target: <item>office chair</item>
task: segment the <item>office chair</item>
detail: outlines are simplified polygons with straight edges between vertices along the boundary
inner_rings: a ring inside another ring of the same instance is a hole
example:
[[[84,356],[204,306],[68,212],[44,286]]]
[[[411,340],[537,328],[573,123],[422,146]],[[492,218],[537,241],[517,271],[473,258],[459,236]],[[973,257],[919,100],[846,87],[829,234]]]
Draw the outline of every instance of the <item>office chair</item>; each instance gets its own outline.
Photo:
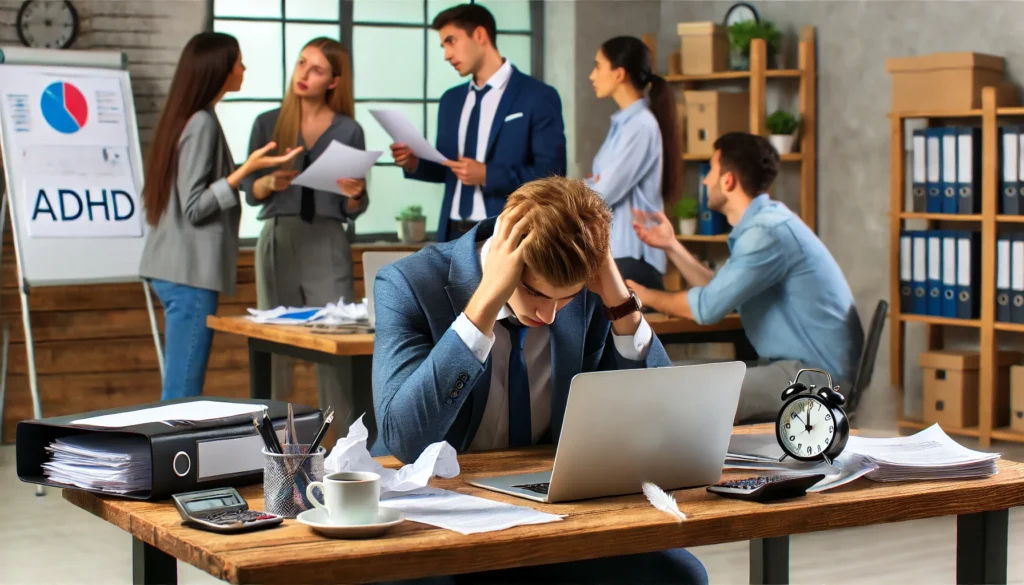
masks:
[[[870,384],[875,365],[877,353],[886,319],[888,307],[888,301],[880,300],[876,307],[855,374],[852,386],[844,392],[846,396],[846,404],[844,408],[848,415],[852,419],[863,393]]]

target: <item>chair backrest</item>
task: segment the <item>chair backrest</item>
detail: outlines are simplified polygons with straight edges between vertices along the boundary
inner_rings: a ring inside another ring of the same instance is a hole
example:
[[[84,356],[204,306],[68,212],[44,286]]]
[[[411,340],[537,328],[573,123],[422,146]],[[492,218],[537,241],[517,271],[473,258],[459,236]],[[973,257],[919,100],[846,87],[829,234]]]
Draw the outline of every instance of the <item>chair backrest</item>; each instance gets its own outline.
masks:
[[[362,257],[364,284],[368,315],[369,322],[371,327],[375,327],[375,318],[373,294],[373,285],[376,274],[384,266],[414,253],[410,251],[378,252],[372,252],[368,251],[363,253]]]
[[[855,411],[861,396],[870,383],[875,365],[878,348],[887,316],[888,304],[886,300],[880,300],[877,304],[859,361],[852,388],[850,388],[849,397],[846,407],[847,412]]]

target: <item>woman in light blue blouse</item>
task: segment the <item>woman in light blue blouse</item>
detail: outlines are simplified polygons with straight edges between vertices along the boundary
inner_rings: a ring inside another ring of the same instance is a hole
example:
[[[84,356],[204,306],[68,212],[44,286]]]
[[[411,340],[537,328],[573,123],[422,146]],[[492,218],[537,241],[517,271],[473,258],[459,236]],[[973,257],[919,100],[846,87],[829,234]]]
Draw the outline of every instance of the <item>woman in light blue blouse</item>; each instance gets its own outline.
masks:
[[[591,173],[587,178],[588,185],[601,195],[613,212],[611,239],[612,253],[623,276],[649,288],[662,289],[666,263],[665,252],[642,243],[632,227],[634,208],[645,212],[664,211],[665,204],[679,196],[681,156],[677,135],[674,96],[666,81],[652,72],[651,55],[646,45],[637,37],[621,36],[606,41],[598,50],[590,77],[597,97],[613,99],[620,109],[611,116],[609,133],[594,159]]]

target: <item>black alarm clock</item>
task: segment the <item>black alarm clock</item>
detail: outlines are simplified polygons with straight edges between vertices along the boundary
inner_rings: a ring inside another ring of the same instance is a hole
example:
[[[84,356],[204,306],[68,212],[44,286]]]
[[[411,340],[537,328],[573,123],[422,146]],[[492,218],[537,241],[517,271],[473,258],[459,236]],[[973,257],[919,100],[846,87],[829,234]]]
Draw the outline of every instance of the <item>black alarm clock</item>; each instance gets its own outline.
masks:
[[[849,421],[842,406],[846,400],[833,385],[831,376],[826,371],[815,369],[801,369],[782,394],[783,405],[776,420],[776,434],[778,442],[784,453],[780,461],[788,457],[805,462],[824,461],[831,464],[844,449],[849,437]],[[815,391],[813,385],[807,386],[799,382],[801,374],[811,372],[823,373],[829,385]]]

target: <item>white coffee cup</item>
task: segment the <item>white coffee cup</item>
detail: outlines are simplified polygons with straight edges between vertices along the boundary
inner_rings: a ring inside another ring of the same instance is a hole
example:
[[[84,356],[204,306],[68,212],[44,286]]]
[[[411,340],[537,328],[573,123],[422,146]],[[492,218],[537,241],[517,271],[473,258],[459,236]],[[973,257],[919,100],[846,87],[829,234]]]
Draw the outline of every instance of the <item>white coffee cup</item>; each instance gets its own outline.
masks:
[[[336,472],[325,476],[323,482],[313,482],[308,485],[306,491],[307,498],[316,507],[325,511],[331,524],[344,525],[360,525],[376,523],[380,494],[380,475],[372,472]],[[324,497],[323,503],[314,498],[313,487],[319,487]]]

